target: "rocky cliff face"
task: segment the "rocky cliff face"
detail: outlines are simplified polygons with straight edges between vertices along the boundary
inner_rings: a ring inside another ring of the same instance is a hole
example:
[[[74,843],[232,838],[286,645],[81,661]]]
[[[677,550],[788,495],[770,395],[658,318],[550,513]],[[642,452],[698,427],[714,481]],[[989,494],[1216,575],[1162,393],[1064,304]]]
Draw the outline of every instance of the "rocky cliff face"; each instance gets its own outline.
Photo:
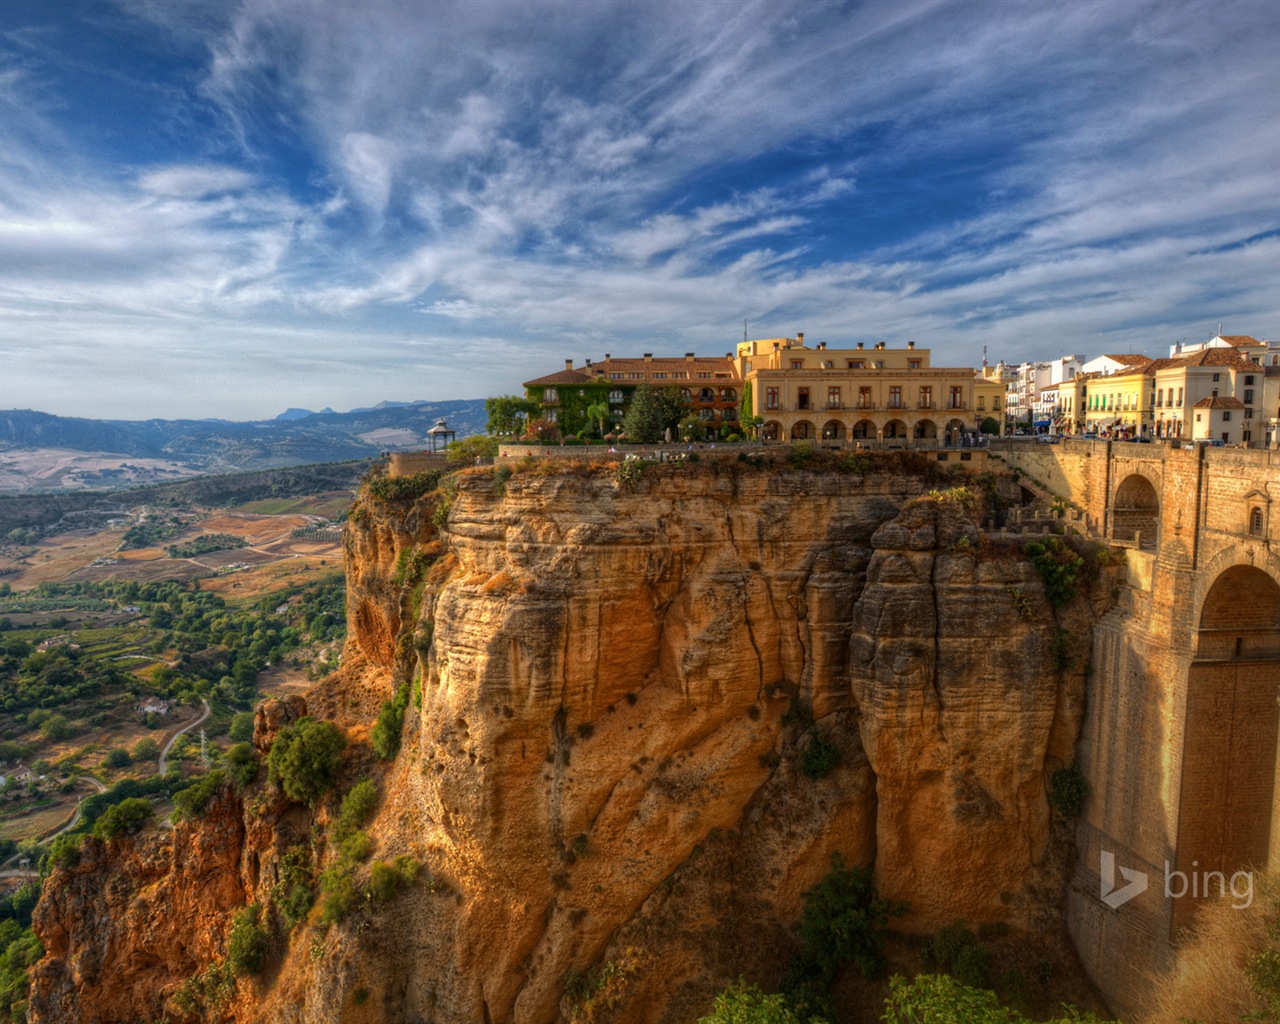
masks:
[[[559,1019],[690,1021],[738,974],[773,983],[790,955],[803,892],[826,874],[833,853],[874,868],[880,890],[912,905],[901,927],[926,932],[957,919],[1057,929],[1064,854],[1051,838],[1046,774],[1071,761],[1082,708],[1084,657],[1064,658],[1064,637],[1086,652],[1094,608],[1082,599],[1053,615],[1035,570],[1018,551],[982,540],[974,508],[893,462],[863,473],[729,465],[651,469],[629,486],[611,469],[517,473],[501,486],[487,470],[462,475],[454,496],[383,505],[365,498],[348,531],[349,639],[343,672],[308,696],[311,711],[341,723],[353,739],[347,774],[380,773],[385,795],[371,829],[380,858],[409,852],[424,861],[431,880],[326,930],[303,925],[278,942],[264,982],[242,982],[222,1014],[237,1021],[549,1022]],[[108,851],[53,879],[37,925],[49,949],[32,1005],[35,1021],[62,1020],[91,982],[109,999],[108,962],[127,963],[131,987],[94,1021],[154,1016],[179,979],[223,948],[226,909],[268,897],[303,812],[264,792],[235,833],[234,811],[104,864]],[[359,742],[395,684],[418,674],[421,707],[410,706],[400,756],[384,771]],[[801,771],[814,743],[839,751],[838,765],[821,779]],[[189,956],[165,962],[148,953],[196,933]],[[94,886],[123,895],[95,918],[87,907]],[[138,935],[149,937],[141,953],[122,953]]]

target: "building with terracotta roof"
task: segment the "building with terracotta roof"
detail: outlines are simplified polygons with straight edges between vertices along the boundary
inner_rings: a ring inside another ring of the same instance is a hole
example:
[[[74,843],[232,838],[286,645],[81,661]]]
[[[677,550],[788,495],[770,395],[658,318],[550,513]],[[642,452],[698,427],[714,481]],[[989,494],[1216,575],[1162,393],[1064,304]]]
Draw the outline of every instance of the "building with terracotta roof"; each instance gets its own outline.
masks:
[[[735,363],[744,388],[744,403],[760,421],[760,436],[766,440],[891,441],[957,439],[978,431],[987,420],[993,420],[998,431],[1003,424],[1005,387],[1000,379],[982,375],[967,367],[932,367],[929,352],[910,341],[906,348],[889,348],[883,341],[870,348],[859,342],[855,348],[833,349],[822,343],[808,347],[801,332],[796,337],[749,340],[738,344]]]
[[[586,414],[586,407],[606,402],[610,411],[608,422],[615,427],[621,422],[636,388],[644,383],[657,389],[678,388],[691,413],[703,422],[705,436],[711,439],[737,430],[741,382],[732,356],[710,357],[687,353],[682,357],[655,357],[647,352],[641,357],[616,358],[607,353],[601,361],[588,360],[576,369],[568,358],[562,370],[523,383],[528,398],[540,404],[542,423],[566,435],[590,429]]]
[[[1269,429],[1263,422],[1268,404],[1265,400],[1266,374],[1260,360],[1265,349],[1245,346],[1202,346],[1192,354],[1159,362],[1154,371],[1153,416],[1156,436],[1173,439],[1218,438],[1229,444],[1262,442]],[[1200,404],[1211,399],[1231,399],[1240,405],[1217,406]],[[1279,376],[1271,387],[1280,390]]]

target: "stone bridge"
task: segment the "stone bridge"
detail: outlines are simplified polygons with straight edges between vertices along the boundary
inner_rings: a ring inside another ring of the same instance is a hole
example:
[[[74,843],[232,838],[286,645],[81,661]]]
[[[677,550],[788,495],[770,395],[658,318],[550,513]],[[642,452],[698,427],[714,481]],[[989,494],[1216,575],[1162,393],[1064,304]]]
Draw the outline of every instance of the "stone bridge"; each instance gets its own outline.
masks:
[[[1154,975],[1175,969],[1180,939],[1206,893],[1242,904],[1255,893],[1245,872],[1280,863],[1280,814],[1276,813],[1278,701],[1280,694],[1280,554],[1271,546],[1271,501],[1280,494],[1280,451],[1203,448],[1184,450],[1153,444],[1070,441],[1057,445],[995,442],[991,454],[1082,510],[1091,532],[1125,546],[1130,576],[1115,608],[1096,625],[1086,713],[1077,763],[1091,788],[1077,828],[1078,861],[1067,903],[1070,931],[1086,968],[1116,1010],[1131,1015],[1146,1008]],[[1102,896],[1104,853],[1114,858],[1116,892],[1108,903]],[[1146,874],[1147,888],[1129,887],[1120,867]]]

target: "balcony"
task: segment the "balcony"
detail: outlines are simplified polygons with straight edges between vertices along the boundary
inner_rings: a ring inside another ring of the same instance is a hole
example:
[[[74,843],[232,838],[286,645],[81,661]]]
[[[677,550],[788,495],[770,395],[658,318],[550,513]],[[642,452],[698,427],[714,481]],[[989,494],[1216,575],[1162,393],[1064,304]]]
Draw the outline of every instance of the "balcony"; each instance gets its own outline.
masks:
[[[842,403],[838,401],[834,402],[828,401],[825,407],[826,410],[831,411],[838,411],[843,409]]]
[[[930,400],[920,400],[917,405],[917,409],[928,410],[932,410],[936,408],[936,404]]]

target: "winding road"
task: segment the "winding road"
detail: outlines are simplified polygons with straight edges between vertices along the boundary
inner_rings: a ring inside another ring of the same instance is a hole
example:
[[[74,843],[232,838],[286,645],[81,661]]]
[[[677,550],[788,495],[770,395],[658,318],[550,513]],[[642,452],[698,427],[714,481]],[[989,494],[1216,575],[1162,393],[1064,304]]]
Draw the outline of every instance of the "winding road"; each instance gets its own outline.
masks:
[[[211,709],[207,700],[202,699],[203,713],[196,719],[176,732],[166,743],[159,757],[157,774],[162,776],[166,774],[167,768],[167,756],[178,737],[201,724],[211,716]]]

